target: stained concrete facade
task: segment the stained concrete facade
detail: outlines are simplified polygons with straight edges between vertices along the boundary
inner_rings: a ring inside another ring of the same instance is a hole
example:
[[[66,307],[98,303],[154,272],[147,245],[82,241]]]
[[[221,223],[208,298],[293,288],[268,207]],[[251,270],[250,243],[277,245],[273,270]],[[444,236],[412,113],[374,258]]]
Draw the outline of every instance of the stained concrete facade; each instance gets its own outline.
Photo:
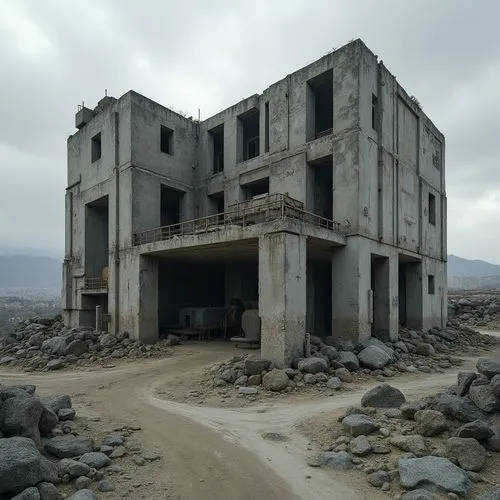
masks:
[[[67,325],[94,324],[96,305],[101,305],[109,317],[108,329],[115,334],[127,333],[150,343],[157,339],[162,325],[174,324],[182,306],[226,306],[232,297],[241,297],[247,307],[258,307],[262,325],[262,355],[282,366],[303,353],[304,332],[361,340],[373,335],[383,338],[396,338],[400,324],[419,329],[446,324],[446,213],[444,136],[423,112],[417,100],[409,96],[383,64],[360,40],[356,40],[216,115],[200,122],[180,115],[131,90],[118,99],[105,97],[94,111],[83,107],[76,116],[77,132],[68,139],[68,185],[66,193],[66,256],[64,265],[63,306]],[[258,223],[249,223],[249,217],[233,222],[234,204],[265,195],[282,194],[304,205],[288,217],[285,209]],[[164,226],[164,231],[146,232]]]

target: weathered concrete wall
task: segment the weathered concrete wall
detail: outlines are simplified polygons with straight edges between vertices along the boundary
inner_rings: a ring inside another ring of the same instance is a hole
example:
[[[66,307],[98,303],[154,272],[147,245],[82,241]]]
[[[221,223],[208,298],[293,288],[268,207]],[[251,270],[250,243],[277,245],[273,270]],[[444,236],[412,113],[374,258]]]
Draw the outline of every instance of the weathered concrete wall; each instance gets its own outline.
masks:
[[[306,324],[306,238],[302,235],[282,232],[264,235],[259,239],[259,312],[262,321],[261,338],[261,357],[271,360],[278,366],[288,366],[295,357],[303,356],[304,341]]]

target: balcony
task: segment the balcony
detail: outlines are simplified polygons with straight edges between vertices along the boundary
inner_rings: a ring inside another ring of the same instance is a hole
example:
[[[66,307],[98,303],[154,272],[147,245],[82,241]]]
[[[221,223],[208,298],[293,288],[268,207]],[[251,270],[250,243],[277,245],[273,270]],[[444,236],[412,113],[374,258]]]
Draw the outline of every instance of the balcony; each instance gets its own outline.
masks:
[[[250,226],[286,218],[296,220],[343,235],[345,234],[345,228],[338,222],[324,218],[318,215],[305,211],[303,203],[283,194],[272,194],[261,198],[246,201],[230,206],[226,212],[149,230],[134,234],[133,242],[134,246],[168,240],[182,236],[200,234],[232,228],[236,226],[244,228]]]
[[[108,293],[108,281],[107,277],[92,277],[88,278],[86,277],[84,281],[83,291],[90,293]]]

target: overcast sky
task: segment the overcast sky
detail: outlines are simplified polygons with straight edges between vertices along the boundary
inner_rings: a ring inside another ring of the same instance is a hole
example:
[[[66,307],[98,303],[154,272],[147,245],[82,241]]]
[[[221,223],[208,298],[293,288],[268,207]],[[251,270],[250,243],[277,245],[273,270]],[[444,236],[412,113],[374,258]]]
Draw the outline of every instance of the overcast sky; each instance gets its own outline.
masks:
[[[500,140],[500,38],[498,34],[500,2],[483,0],[323,0],[182,0],[80,0],[0,0],[0,248],[33,248],[62,257],[64,242],[64,192],[66,185],[66,139],[74,130],[74,114],[82,101],[93,108],[108,88],[108,94],[118,97],[131,88],[167,106],[196,116],[198,107],[205,118],[254,93],[259,93],[272,83],[355,38],[361,38],[378,55],[409,93],[417,96],[426,113],[445,134],[447,142],[448,252],[468,258],[479,258],[500,264],[500,169],[497,146]]]

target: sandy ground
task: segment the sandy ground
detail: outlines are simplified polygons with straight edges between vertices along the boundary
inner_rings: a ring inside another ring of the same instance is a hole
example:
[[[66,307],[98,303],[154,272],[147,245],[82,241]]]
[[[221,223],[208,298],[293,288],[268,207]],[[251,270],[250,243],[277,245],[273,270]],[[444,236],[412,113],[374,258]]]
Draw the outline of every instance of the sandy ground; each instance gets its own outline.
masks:
[[[142,427],[133,434],[132,441],[145,450],[159,452],[161,460],[142,467],[133,466],[128,457],[114,461],[125,469],[119,477],[108,476],[116,487],[116,492],[101,495],[108,499],[127,498],[194,500],[203,499],[238,500],[269,499],[277,500],[306,499],[353,500],[361,498],[384,499],[390,498],[384,493],[368,486],[362,473],[333,472],[309,467],[306,459],[316,448],[315,443],[299,431],[300,423],[314,416],[328,418],[347,406],[358,404],[363,393],[378,382],[373,379],[350,391],[323,398],[286,400],[274,399],[252,407],[230,409],[187,404],[162,398],[161,392],[180,383],[203,366],[226,359],[235,354],[234,347],[207,344],[180,346],[173,357],[118,366],[114,368],[62,373],[15,373],[6,369],[0,370],[0,383],[34,382],[42,394],[63,392],[71,395],[80,418],[85,419],[90,431],[101,436],[123,425]],[[475,367],[475,358],[467,358],[461,367],[441,374],[404,375],[391,379],[390,383],[403,391],[408,398],[415,398],[441,389],[454,383],[457,371]],[[287,437],[282,442],[262,438],[265,432],[279,433]]]

